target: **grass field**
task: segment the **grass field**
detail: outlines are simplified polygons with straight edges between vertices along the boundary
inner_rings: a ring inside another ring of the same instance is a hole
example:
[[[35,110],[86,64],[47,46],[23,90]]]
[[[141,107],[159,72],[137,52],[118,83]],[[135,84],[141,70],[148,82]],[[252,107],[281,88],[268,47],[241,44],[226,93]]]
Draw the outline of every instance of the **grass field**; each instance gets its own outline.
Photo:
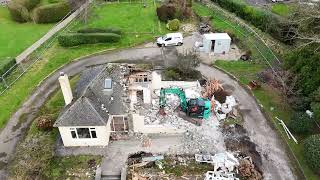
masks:
[[[64,48],[59,46],[57,42],[54,42],[53,46],[45,50],[41,61],[39,61],[23,76],[6,92],[0,97],[0,128],[3,128],[10,117],[25,100],[43,79],[58,68],[68,63],[77,58],[100,51],[109,49],[129,47],[153,40],[155,36],[159,35],[165,32],[165,25],[163,24],[158,25],[158,21],[156,17],[155,8],[153,5],[153,1],[149,0],[147,8],[143,8],[141,4],[114,4],[100,5],[100,7],[91,15],[100,18],[93,18],[90,23],[100,25],[107,21],[103,20],[103,16],[108,16],[109,19],[117,19],[118,26],[125,27],[126,24],[135,25],[133,24],[141,25],[137,30],[137,34],[124,34],[119,43],[109,44],[104,44],[86,45],[70,48]],[[147,25],[143,26],[144,22],[148,22],[157,25],[154,34],[139,34],[139,32],[145,32],[150,30],[150,26]],[[119,17],[118,14],[123,8],[128,9],[132,8],[134,10],[125,12],[128,15]],[[75,28],[87,27],[79,21],[75,23]],[[110,14],[104,14],[104,11],[108,11]],[[129,17],[142,17],[140,18],[127,18]],[[104,9],[102,12],[100,8]]]
[[[286,17],[290,15],[291,11],[289,6],[287,4],[277,3],[278,4],[273,4],[271,8],[271,10],[272,12],[281,16],[282,16]]]
[[[23,23],[18,23],[12,20],[11,19],[8,9],[6,7],[0,6],[0,69],[3,65],[3,64],[8,62],[10,58],[14,58],[24,50],[35,42],[47,32],[54,24],[36,24],[31,22]]]

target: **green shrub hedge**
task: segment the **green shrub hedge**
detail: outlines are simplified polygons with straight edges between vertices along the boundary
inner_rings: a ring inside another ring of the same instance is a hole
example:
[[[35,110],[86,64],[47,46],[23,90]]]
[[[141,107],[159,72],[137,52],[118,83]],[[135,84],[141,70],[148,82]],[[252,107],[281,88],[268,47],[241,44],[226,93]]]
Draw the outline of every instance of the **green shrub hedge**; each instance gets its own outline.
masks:
[[[71,34],[67,34],[59,36],[58,40],[60,45],[64,47],[70,47],[79,45],[84,44],[106,43],[109,42],[117,42],[119,41],[121,36],[117,34],[111,33],[69,33]]]
[[[77,31],[79,33],[112,33],[116,34],[121,35],[122,33],[121,29],[112,27],[109,27],[105,28],[84,28]]]
[[[30,19],[29,17],[29,13],[27,8],[26,8],[22,5],[16,1],[11,1],[8,5],[8,9],[10,13],[12,19],[17,22],[26,22]]]
[[[53,4],[45,5],[39,7],[34,10],[34,19],[36,23],[52,23],[60,21],[62,19],[69,13],[70,9],[69,4],[65,2],[61,3],[57,3]]]
[[[320,134],[316,134],[309,137],[304,141],[304,152],[305,158],[308,163],[308,166],[312,168],[312,170],[318,174],[320,174]]]
[[[314,124],[314,120],[308,116],[305,112],[298,112],[293,115],[293,116],[290,120],[288,124],[288,128],[294,132],[294,133],[301,134],[307,134],[311,132]]]
[[[295,34],[293,29],[296,25],[279,16],[265,10],[251,6],[237,0],[211,0],[223,8],[233,13],[252,24],[256,27],[263,31],[268,33],[276,39],[288,44],[292,44],[294,42],[294,38]]]
[[[16,62],[15,58],[12,58],[11,60],[2,66],[0,68],[0,76],[1,76],[5,73],[13,66],[17,63]],[[13,68],[10,72],[5,75],[5,77],[9,75],[12,71],[13,70]]]
[[[171,31],[175,31],[179,30],[180,26],[180,21],[177,19],[172,19],[174,20],[169,20],[169,21],[166,26],[168,30],[169,29]]]
[[[20,4],[29,10],[29,11],[35,8],[40,2],[40,0],[19,0]]]

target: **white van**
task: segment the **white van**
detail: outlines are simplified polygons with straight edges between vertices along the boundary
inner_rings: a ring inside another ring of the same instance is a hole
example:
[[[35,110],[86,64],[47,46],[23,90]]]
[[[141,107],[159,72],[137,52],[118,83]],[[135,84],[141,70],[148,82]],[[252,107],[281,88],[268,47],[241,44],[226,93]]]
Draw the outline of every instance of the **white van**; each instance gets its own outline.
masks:
[[[157,44],[159,47],[164,46],[176,45],[181,46],[183,43],[183,37],[181,33],[169,33],[162,37],[159,37],[157,40]]]

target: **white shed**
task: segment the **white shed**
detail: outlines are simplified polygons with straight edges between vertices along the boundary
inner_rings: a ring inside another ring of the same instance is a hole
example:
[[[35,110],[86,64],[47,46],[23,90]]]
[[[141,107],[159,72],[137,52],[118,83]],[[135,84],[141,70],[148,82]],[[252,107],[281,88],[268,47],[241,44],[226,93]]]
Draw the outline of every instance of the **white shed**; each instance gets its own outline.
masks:
[[[203,37],[203,49],[205,53],[209,53],[214,52],[212,53],[220,54],[229,52],[231,43],[231,39],[229,35],[226,33],[211,33],[207,34],[204,34]]]

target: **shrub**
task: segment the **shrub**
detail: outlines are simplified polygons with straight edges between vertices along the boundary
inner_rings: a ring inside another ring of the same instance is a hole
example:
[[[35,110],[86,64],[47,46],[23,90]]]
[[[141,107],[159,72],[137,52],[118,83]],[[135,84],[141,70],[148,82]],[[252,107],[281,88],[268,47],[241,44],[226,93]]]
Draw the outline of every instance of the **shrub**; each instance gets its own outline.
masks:
[[[117,34],[111,33],[70,33],[72,34],[67,34],[59,36],[58,40],[61,46],[65,47],[78,46],[76,45],[87,44],[104,43],[111,42],[115,42],[119,41],[121,36]]]
[[[313,135],[307,138],[304,142],[304,152],[305,158],[308,163],[309,167],[311,167],[315,173],[320,174],[320,134],[316,134],[318,135]]]
[[[156,9],[157,15],[160,21],[167,22],[169,20],[171,20],[175,18],[176,10],[177,9],[173,6],[163,5],[161,6]]]
[[[52,116],[44,115],[39,117],[38,117],[36,121],[36,125],[38,129],[43,130],[51,130],[53,127],[54,122],[51,117]]]
[[[40,0],[20,0],[20,2],[19,0],[20,4],[30,11],[31,10],[37,6],[40,2]]]
[[[61,3],[58,3],[41,6],[35,9],[34,12],[34,19],[36,23],[52,23],[57,22],[64,18],[69,12],[70,10],[69,5],[65,2]]]
[[[11,60],[2,66],[0,68],[0,76],[1,76],[5,73],[12,67],[16,64],[16,62],[15,58],[12,58]],[[11,71],[6,74],[5,77],[9,75],[13,70],[12,68]]]
[[[87,28],[81,29],[76,32],[81,33],[112,33],[116,34],[121,35],[122,33],[121,29],[112,27],[107,27],[109,28]]]
[[[298,134],[308,134],[312,130],[314,123],[313,119],[309,117],[306,113],[302,112],[298,112],[293,115],[293,116],[290,120],[288,124],[288,128],[294,132]]]
[[[179,30],[180,26],[180,21],[177,19],[176,19],[169,21],[167,24],[167,28],[172,31],[176,31]]]
[[[22,5],[15,1],[13,1],[8,4],[8,9],[10,13],[12,19],[17,22],[26,22],[30,19],[29,17],[29,13],[27,8],[26,8]]]
[[[165,70],[164,73],[164,74],[166,78],[166,80],[176,80],[180,78],[180,76],[178,72],[174,69],[170,68],[169,68]]]

